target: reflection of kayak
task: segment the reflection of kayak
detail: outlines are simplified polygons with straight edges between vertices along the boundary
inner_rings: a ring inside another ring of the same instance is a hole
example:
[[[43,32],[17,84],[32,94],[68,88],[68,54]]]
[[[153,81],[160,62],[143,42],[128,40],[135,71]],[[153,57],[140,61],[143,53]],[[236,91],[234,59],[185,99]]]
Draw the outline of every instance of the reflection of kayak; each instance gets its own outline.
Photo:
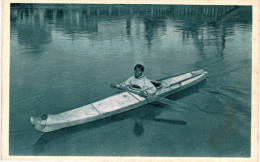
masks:
[[[48,132],[56,130],[63,128],[81,124],[93,121],[110,116],[127,111],[146,104],[150,102],[147,99],[136,94],[131,92],[123,92],[96,102],[74,109],[64,112],[57,114],[46,114],[41,116],[37,118],[33,117],[30,118],[32,125],[38,130],[42,132]],[[202,70],[195,71],[164,79],[152,83],[157,87],[156,95],[164,97],[177,92],[193,85],[205,79],[207,71]]]

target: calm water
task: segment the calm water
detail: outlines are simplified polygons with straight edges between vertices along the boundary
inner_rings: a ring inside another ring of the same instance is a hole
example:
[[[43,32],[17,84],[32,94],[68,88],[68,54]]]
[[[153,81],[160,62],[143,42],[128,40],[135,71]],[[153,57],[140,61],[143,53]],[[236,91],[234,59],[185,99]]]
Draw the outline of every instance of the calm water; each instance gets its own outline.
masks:
[[[11,8],[11,29],[10,106],[10,155],[35,155],[116,156],[228,156],[250,157],[251,95],[251,38],[252,28],[251,7],[205,6],[107,5],[46,5],[22,6],[16,5]],[[39,116],[46,113],[57,113],[72,109],[110,96],[120,92],[109,87],[110,83],[117,83],[125,80],[133,74],[133,68],[136,63],[142,63],[146,68],[145,73],[149,79],[157,79],[202,68],[207,68],[208,74],[206,81],[168,98],[186,104],[188,108],[186,112],[174,111],[171,107],[157,103],[146,105],[125,113],[94,122],[43,134],[32,127],[29,120],[30,116]]]

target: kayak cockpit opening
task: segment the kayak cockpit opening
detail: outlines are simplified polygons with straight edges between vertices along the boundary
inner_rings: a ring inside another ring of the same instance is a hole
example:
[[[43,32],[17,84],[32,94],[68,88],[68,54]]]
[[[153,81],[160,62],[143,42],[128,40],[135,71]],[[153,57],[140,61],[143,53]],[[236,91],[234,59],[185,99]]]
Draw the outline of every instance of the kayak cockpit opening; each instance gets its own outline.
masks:
[[[41,116],[42,121],[43,120],[46,120],[48,118],[48,114],[45,114]]]
[[[151,83],[156,87],[154,88],[158,89],[162,88],[162,83],[158,81],[152,80],[151,79]],[[141,87],[137,85],[131,85],[130,88],[135,89],[141,89]]]
[[[156,87],[154,88],[158,89],[162,88],[162,86],[161,82],[153,80],[151,80],[151,83]]]

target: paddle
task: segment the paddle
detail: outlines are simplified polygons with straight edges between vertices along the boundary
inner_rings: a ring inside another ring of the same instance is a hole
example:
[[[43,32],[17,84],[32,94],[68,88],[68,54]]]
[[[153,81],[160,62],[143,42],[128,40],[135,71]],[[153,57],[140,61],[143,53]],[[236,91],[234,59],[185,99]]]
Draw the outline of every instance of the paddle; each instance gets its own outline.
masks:
[[[178,105],[186,108],[187,106],[181,103],[173,101],[163,97],[153,95],[145,94],[146,93],[136,91],[129,88],[120,86],[121,85],[113,84],[114,83],[110,84],[111,89],[112,88],[115,88],[121,90],[125,90],[125,91],[133,93],[146,98],[149,102],[153,102],[156,101],[170,106],[174,106]],[[178,109],[182,111],[184,110],[182,109]]]

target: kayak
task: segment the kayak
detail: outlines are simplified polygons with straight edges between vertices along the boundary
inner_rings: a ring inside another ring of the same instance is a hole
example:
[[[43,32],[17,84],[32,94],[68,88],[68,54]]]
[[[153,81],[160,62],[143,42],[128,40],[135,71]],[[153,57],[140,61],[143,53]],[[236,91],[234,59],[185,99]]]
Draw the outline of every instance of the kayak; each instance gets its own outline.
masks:
[[[146,104],[153,102],[146,98],[130,91],[126,91],[121,93],[114,95],[99,101],[97,101],[81,107],[63,112],[56,114],[45,114],[39,117],[31,117],[30,120],[35,129],[42,132],[49,132],[64,128],[73,126],[93,121],[128,111]],[[203,69],[194,71],[175,76],[169,77],[155,81],[151,81],[155,86],[157,90],[155,94],[157,96],[163,97],[171,95],[198,83],[205,79],[207,72]]]

